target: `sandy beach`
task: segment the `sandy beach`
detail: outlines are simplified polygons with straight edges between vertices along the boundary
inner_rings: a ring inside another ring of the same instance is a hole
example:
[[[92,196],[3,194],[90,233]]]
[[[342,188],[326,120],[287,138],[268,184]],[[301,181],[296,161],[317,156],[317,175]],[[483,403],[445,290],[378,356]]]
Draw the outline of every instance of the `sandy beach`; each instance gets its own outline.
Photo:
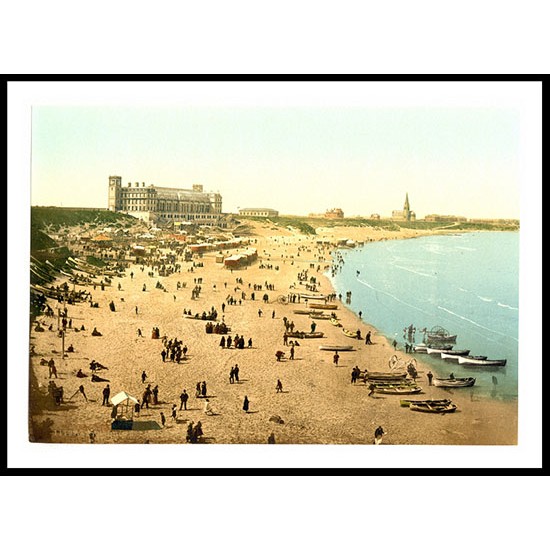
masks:
[[[46,330],[41,332],[30,331],[30,342],[36,349],[30,360],[30,441],[60,443],[89,443],[92,430],[98,443],[185,443],[188,423],[201,421],[205,443],[264,444],[272,433],[277,444],[372,444],[375,427],[384,427],[383,445],[517,445],[518,402],[498,402],[476,396],[467,388],[451,390],[429,386],[425,375],[428,370],[417,354],[419,377],[417,381],[424,393],[413,399],[452,399],[458,408],[453,414],[424,414],[399,406],[400,395],[369,394],[369,387],[361,381],[351,384],[351,370],[356,366],[374,371],[389,371],[388,360],[394,355],[407,358],[403,350],[394,351],[389,341],[369,324],[368,304],[361,319],[336,298],[337,315],[342,327],[365,335],[370,329],[374,345],[351,339],[325,319],[315,321],[324,338],[298,339],[294,360],[289,359],[289,347],[283,344],[284,316],[294,322],[297,330],[310,331],[311,318],[293,313],[305,304],[288,304],[280,300],[291,292],[308,292],[298,281],[298,274],[306,271],[318,280],[317,292],[333,293],[329,280],[321,274],[330,263],[329,248],[320,259],[316,243],[319,238],[347,238],[361,241],[422,236],[426,232],[402,229],[398,234],[370,228],[321,228],[314,237],[267,223],[251,222],[259,259],[245,269],[230,271],[217,262],[214,251],[194,260],[204,264],[190,271],[191,262],[183,262],[181,272],[162,277],[134,265],[104,289],[87,287],[100,307],[94,309],[86,302],[66,305],[73,328],[66,331],[65,348],[72,344],[75,351],[62,358],[62,342],[57,332],[57,317],[39,317]],[[147,384],[159,387],[159,403],[144,410],[133,420],[144,429],[111,430],[111,406],[102,406],[102,391],[107,382],[91,382],[89,365],[93,359],[108,368],[98,374],[109,381],[112,397],[121,391],[140,399]],[[204,321],[184,317],[183,310],[201,313],[214,307],[222,318],[222,305],[232,295],[238,303],[226,306],[223,315],[231,336],[242,335],[247,343],[244,349],[221,348],[219,334],[206,334]],[[162,360],[163,340],[150,338],[154,326],[169,339],[176,337],[188,347],[187,357],[179,363]],[[39,363],[54,358],[58,379],[53,380],[64,388],[65,403],[56,407],[48,393],[48,366]],[[355,351],[341,352],[337,367],[333,362],[333,352],[319,350],[320,345],[353,345]],[[195,397],[195,384],[205,381],[213,415],[204,413],[204,399]],[[229,383],[229,371],[237,363],[240,369],[239,383]],[[186,411],[180,410],[180,394],[185,388],[190,396]],[[200,297],[192,299],[191,292],[197,278],[202,278]],[[89,401],[79,394],[68,401],[82,383]],[[241,408],[246,395],[251,403],[248,414]],[[173,403],[178,409],[175,422],[170,415]],[[274,353],[284,350],[285,358],[278,362]],[[276,392],[277,379],[282,382],[283,392]],[[166,427],[161,427],[161,411],[166,416]],[[95,326],[103,336],[90,336]],[[88,378],[75,377],[80,368]],[[154,288],[159,280],[165,289]],[[144,384],[141,377],[143,371],[148,375]],[[269,296],[267,304],[261,300],[264,294]],[[254,285],[262,285],[262,290],[254,291]],[[60,304],[48,301],[55,310]],[[265,290],[266,285],[274,285],[274,290]],[[108,307],[113,300],[116,312]],[[74,331],[84,325],[86,331]]]

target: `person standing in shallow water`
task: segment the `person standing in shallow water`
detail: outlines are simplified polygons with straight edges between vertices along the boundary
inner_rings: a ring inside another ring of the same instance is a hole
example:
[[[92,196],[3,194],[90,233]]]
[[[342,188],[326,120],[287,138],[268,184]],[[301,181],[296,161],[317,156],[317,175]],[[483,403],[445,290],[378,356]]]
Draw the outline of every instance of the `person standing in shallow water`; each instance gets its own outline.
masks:
[[[247,396],[245,396],[244,399],[243,406],[243,410],[247,413],[249,412],[249,408],[250,402]]]

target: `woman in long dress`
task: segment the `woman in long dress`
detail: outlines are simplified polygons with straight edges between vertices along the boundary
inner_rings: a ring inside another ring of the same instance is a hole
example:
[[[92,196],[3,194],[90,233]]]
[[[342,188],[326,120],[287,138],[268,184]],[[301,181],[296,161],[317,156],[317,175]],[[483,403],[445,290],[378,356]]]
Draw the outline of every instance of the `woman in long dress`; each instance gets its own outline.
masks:
[[[243,409],[247,414],[249,410],[249,403],[250,403],[247,396],[245,396],[244,399],[243,405]]]

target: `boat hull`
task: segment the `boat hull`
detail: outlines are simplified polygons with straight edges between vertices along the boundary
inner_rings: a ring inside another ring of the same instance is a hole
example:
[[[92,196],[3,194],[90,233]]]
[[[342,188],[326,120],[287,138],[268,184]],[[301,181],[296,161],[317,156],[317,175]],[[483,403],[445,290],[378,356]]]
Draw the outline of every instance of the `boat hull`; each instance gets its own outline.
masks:
[[[464,387],[472,387],[475,383],[476,379],[471,377],[466,378],[450,379],[445,379],[433,378],[433,385],[439,387],[455,388]]]
[[[319,346],[319,350],[330,351],[352,351],[354,350],[353,346],[337,346],[327,345],[323,346]]]

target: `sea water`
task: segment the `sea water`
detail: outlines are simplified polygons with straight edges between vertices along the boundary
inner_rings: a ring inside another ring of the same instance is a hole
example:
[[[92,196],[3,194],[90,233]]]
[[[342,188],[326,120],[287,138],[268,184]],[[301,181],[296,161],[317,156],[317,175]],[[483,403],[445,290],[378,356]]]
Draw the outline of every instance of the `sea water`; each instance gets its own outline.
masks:
[[[442,327],[457,338],[454,349],[471,349],[470,355],[483,355],[490,359],[507,359],[506,367],[496,369],[468,369],[454,361],[450,362],[433,355],[415,354],[416,358],[428,364],[435,376],[447,377],[452,372],[457,377],[476,377],[475,394],[496,399],[515,399],[518,395],[518,322],[519,278],[519,232],[474,232],[462,234],[370,242],[352,249],[339,249],[332,257],[341,256],[344,262],[334,275],[327,273],[337,294],[346,302],[346,293],[351,290],[351,303],[347,306],[357,313],[361,312],[363,320],[372,325],[392,342],[396,339],[398,350],[404,350],[406,334],[404,328],[412,325],[416,328],[414,339],[417,344],[423,342],[422,328]]]

